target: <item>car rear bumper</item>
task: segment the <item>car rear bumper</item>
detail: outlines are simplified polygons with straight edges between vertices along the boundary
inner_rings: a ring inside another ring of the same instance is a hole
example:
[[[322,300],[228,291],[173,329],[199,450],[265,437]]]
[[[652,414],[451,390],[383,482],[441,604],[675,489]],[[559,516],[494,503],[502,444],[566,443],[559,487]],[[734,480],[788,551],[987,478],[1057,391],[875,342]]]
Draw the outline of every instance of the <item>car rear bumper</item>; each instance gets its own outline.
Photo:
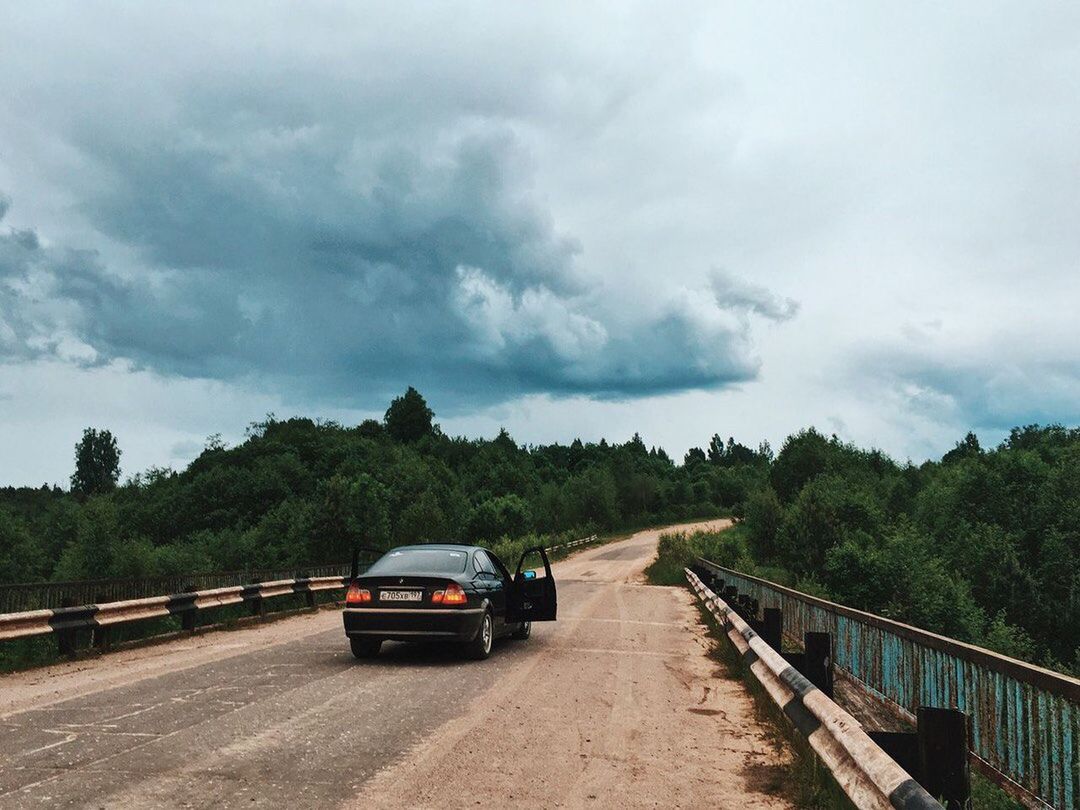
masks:
[[[442,640],[470,641],[476,636],[484,611],[483,607],[458,609],[452,608],[433,609],[411,608],[345,608],[342,613],[346,635],[350,637],[376,637],[384,639],[406,641]]]

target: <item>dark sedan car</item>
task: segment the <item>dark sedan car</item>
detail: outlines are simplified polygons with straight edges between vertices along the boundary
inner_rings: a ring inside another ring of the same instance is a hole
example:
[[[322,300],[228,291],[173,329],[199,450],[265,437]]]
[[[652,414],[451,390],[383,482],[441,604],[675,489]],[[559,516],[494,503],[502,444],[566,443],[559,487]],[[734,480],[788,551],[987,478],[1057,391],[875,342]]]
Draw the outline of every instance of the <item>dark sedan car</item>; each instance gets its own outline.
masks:
[[[482,659],[489,657],[494,639],[501,636],[528,639],[533,621],[555,621],[557,609],[556,589],[548,558],[541,547],[526,550],[513,577],[494,553],[480,546],[429,544],[395,548],[382,556],[362,575],[353,578],[347,591],[343,625],[356,658],[376,656],[384,640],[409,641],[457,641],[471,658]],[[543,572],[522,569],[530,554],[537,554],[543,563]]]

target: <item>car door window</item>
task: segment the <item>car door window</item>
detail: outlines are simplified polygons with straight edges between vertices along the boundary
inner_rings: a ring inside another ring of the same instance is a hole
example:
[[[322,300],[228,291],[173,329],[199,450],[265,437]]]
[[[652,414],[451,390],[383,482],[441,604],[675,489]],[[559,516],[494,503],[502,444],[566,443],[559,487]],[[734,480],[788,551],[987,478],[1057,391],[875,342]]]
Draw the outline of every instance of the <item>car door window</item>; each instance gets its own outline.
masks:
[[[485,553],[493,566],[497,575],[501,578],[504,583],[509,583],[512,579],[511,574],[499,558],[493,553],[487,550]]]
[[[482,573],[492,575],[483,579],[492,579],[501,578],[496,568],[485,551],[481,550],[476,552],[475,557],[475,565],[478,573]]]

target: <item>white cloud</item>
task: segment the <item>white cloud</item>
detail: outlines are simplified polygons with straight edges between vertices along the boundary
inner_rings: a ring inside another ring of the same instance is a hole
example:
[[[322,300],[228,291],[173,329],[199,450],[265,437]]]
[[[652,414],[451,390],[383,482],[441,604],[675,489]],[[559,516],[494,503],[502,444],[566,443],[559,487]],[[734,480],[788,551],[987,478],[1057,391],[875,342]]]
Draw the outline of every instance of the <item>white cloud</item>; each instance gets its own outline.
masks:
[[[510,345],[526,345],[538,341],[549,347],[558,357],[570,362],[580,362],[588,354],[601,352],[607,342],[607,332],[602,323],[572,310],[565,301],[543,287],[527,287],[516,302],[510,289],[488,276],[479,268],[460,266],[456,269],[458,281],[454,297],[456,306],[472,326],[481,352],[489,356],[501,355]]]

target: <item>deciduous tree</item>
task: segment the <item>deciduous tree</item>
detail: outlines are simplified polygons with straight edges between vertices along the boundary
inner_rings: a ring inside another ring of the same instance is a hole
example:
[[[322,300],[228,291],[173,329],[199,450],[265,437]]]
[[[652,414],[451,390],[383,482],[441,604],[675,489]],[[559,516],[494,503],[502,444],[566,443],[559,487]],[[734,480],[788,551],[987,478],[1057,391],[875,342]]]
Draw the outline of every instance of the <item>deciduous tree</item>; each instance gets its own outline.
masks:
[[[75,446],[76,469],[71,478],[72,492],[82,496],[98,495],[112,491],[116,486],[120,472],[119,461],[121,453],[114,436],[109,430],[103,429],[86,428],[81,439]]]

